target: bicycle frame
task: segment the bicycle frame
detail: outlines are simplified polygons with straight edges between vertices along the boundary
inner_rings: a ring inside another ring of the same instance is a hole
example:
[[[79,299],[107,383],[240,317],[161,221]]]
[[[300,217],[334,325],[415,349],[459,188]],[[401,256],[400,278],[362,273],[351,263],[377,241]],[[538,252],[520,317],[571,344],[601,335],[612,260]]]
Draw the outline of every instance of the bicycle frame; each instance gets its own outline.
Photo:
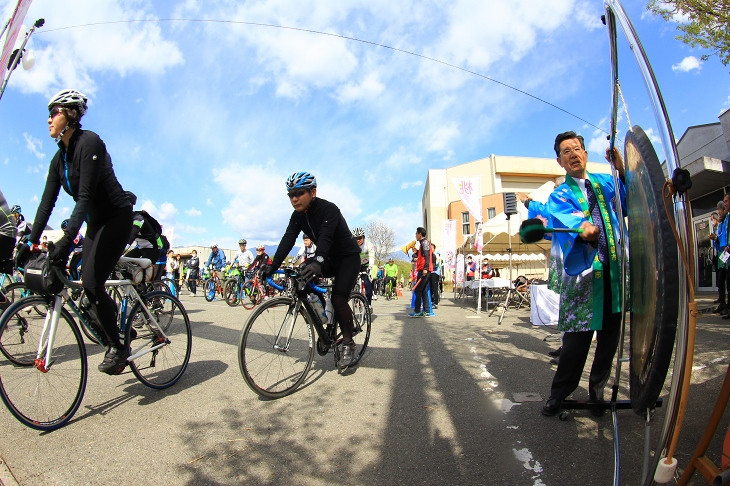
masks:
[[[46,316],[40,336],[35,362],[36,368],[43,372],[49,371],[53,363],[53,346],[60,316],[66,302],[79,319],[80,323],[96,336],[96,332],[70,297],[67,289],[82,289],[81,285],[65,278],[60,270],[56,269],[58,276],[63,279],[66,286],[60,293],[53,296],[54,302],[53,308]],[[137,301],[143,302],[132,281],[127,279],[109,280],[105,283],[105,287],[124,287],[124,294],[120,315],[119,330],[124,333],[127,325],[126,314],[130,298]],[[160,333],[164,339],[161,343],[141,351],[144,345],[130,351],[130,355],[127,360],[131,361],[162,347],[169,343],[169,339],[165,334],[158,321],[145,304],[140,306],[142,311],[155,326],[155,331]]]
[[[333,322],[328,326],[329,331],[325,327],[321,317],[306,297],[310,293],[315,294],[318,298],[327,293],[327,288],[314,285],[310,282],[303,287],[298,285],[294,293],[295,304],[292,308],[292,312],[289,312],[278,332],[274,341],[274,349],[278,351],[285,352],[288,350],[292,335],[301,307],[304,306],[311,320],[313,326],[318,336],[327,349],[331,348],[335,341],[334,331],[336,328],[336,321],[333,315]],[[281,291],[285,288],[277,284],[270,277],[266,280],[272,287]],[[285,334],[286,336],[286,342],[283,346],[279,344]],[[293,277],[287,276],[288,279]]]

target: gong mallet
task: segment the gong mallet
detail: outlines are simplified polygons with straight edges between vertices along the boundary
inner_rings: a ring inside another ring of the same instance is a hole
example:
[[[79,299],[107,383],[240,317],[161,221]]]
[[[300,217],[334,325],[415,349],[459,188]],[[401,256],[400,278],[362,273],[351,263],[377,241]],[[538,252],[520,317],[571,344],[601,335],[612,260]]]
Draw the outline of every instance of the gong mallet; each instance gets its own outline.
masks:
[[[545,227],[541,219],[535,218],[525,220],[521,223],[519,232],[520,238],[523,243],[534,243],[543,239],[546,233],[583,233],[583,228],[578,228],[574,229],[568,228],[559,228]]]

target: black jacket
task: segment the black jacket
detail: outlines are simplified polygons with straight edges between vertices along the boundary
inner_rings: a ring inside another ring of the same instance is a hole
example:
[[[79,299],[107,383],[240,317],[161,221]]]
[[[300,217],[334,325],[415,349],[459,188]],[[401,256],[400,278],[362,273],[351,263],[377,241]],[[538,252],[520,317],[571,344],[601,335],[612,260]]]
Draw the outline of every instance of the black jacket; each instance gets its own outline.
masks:
[[[77,235],[83,222],[86,221],[88,225],[87,231],[94,231],[109,218],[116,216],[120,211],[132,207],[116,177],[113,168],[111,158],[107,151],[104,143],[96,133],[87,130],[77,129],[70,138],[68,148],[59,142],[59,149],[51,161],[44,191],[34,221],[30,241],[37,244],[41,234],[45,228],[58,196],[61,186],[76,202],[64,234],[72,240]]]
[[[294,246],[300,233],[303,232],[311,237],[316,246],[315,257],[320,255],[324,258],[337,259],[346,256],[360,253],[360,248],[355,241],[347,224],[339,209],[335,204],[323,199],[316,197],[311,202],[306,211],[302,212],[293,211],[288,226],[274,256],[272,263],[273,268],[278,268]]]

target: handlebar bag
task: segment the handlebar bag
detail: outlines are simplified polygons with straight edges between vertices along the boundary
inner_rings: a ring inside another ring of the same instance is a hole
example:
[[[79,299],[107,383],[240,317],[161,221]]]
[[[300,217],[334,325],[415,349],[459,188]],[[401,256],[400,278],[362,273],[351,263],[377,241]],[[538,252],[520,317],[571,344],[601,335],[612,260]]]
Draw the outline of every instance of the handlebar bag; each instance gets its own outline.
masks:
[[[46,253],[38,253],[31,256],[24,268],[24,281],[28,289],[35,293],[47,295],[55,295],[64,288],[64,284],[57,274],[50,261]]]

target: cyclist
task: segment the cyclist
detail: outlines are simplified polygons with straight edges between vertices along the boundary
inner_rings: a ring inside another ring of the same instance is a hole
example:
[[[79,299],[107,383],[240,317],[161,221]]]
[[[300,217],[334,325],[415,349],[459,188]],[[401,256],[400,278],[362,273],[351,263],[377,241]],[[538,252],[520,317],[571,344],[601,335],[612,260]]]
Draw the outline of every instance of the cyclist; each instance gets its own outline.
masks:
[[[55,94],[48,103],[49,114],[47,120],[50,136],[55,139],[59,147],[50,164],[44,190],[37,210],[28,244],[21,246],[16,256],[19,262],[24,264],[30,251],[30,244],[38,244],[43,230],[46,226],[58,197],[61,186],[74,199],[75,204],[63,235],[49,253],[49,258],[54,265],[65,267],[72,244],[83,222],[87,224],[86,238],[82,254],[83,261],[82,276],[83,286],[91,304],[89,313],[100,325],[110,346],[98,369],[109,374],[118,374],[125,368],[128,351],[123,345],[117,325],[117,308],[113,300],[105,291],[104,284],[121,256],[132,226],[132,206],[114,173],[111,158],[102,140],[96,133],[82,129],[80,121],[87,109],[87,97],[76,90],[66,89]]]
[[[247,240],[242,238],[238,242],[240,250],[237,253],[231,265],[238,265],[243,269],[247,269],[252,263],[254,259],[253,255],[251,251],[246,249],[247,244]]]
[[[353,340],[353,314],[348,302],[350,293],[356,281],[360,265],[360,251],[354,240],[346,222],[339,209],[335,204],[317,197],[317,185],[316,178],[308,172],[296,172],[287,179],[285,186],[294,211],[275,254],[271,265],[264,266],[261,270],[262,277],[266,277],[279,267],[295,244],[298,234],[305,231],[317,246],[314,258],[309,259],[301,271],[301,276],[310,279],[321,276],[334,277],[331,300],[335,318],[340,324],[343,337],[343,352],[339,366],[349,366],[356,356],[356,346]]]
[[[226,262],[226,258],[224,253],[218,249],[217,243],[213,243],[210,248],[211,248],[211,252],[207,260],[206,265],[207,268],[212,268],[214,272],[218,272],[224,269]]]
[[[12,214],[14,214],[8,206],[5,197],[0,189],[0,213],[3,213],[0,217],[0,273],[12,274],[13,270],[13,251],[16,240],[16,227],[15,220]],[[10,304],[0,290],[0,313]]]
[[[384,267],[384,286],[386,290],[390,282],[392,286],[393,292],[396,292],[396,283],[398,275],[398,266],[394,262],[394,258],[390,257],[387,264]]]
[[[84,238],[79,231],[71,247],[72,255],[69,264],[69,273],[73,280],[80,280],[79,268],[82,262],[82,255]],[[61,225],[61,229],[65,231],[70,221],[66,218]]]
[[[155,266],[154,280],[161,278],[164,269],[166,260],[166,251],[169,246],[166,238],[162,235],[161,226],[150,214],[143,210],[133,211],[133,225],[127,240],[127,247],[126,256],[133,258],[148,258]],[[125,194],[133,207],[136,204],[137,198],[135,194],[130,191],[126,191]]]
[[[303,245],[298,251],[296,260],[299,265],[303,264],[309,259],[315,256],[316,249],[316,245],[314,245],[311,238],[307,234],[303,234]]]
[[[31,223],[26,222],[21,209],[20,205],[15,205],[10,208],[9,213],[10,218],[14,221],[14,224],[16,228],[16,233],[18,238],[27,240],[27,236],[30,234],[32,227]]]
[[[372,313],[372,306],[373,292],[370,277],[370,265],[375,259],[375,252],[374,247],[371,242],[365,240],[365,233],[363,229],[357,226],[352,232],[352,236],[355,240],[360,250],[361,263],[360,268],[360,275],[364,285],[365,291],[365,296]]]

